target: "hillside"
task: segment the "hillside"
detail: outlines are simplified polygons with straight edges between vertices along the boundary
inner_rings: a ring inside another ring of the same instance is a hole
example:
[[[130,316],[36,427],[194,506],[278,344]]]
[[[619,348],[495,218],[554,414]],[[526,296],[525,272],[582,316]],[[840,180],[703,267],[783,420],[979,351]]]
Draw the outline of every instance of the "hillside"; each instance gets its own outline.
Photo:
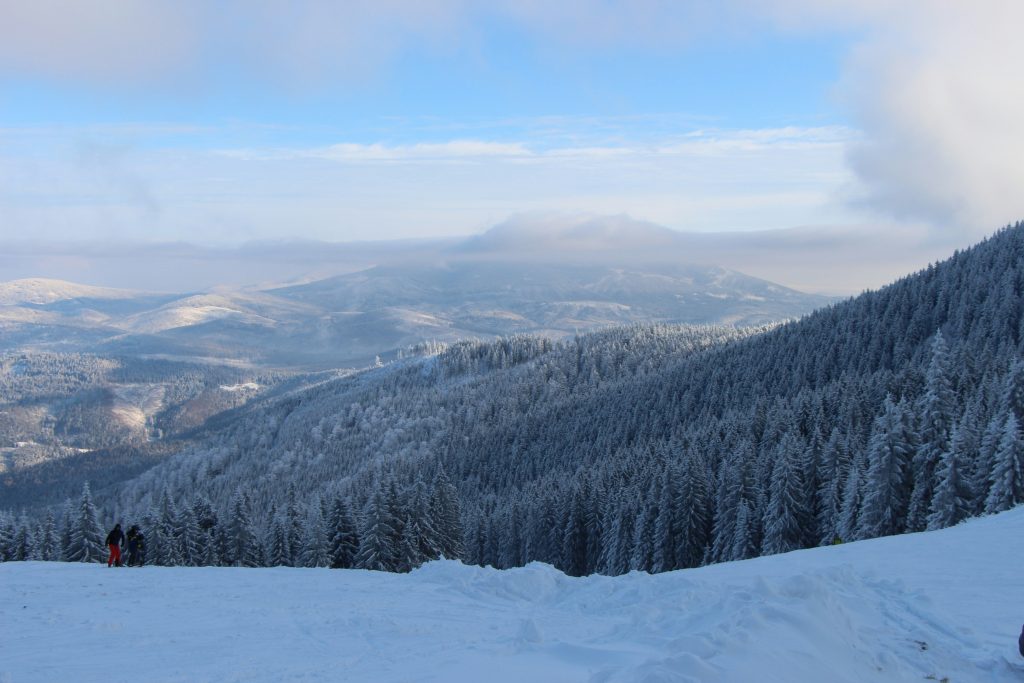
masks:
[[[532,681],[777,683],[947,681],[997,682],[1021,680],[1024,662],[1016,652],[1024,599],[1017,558],[1024,554],[1024,508],[939,531],[860,542],[664,574],[571,578],[542,563],[507,571],[434,561],[409,574],[319,569],[162,568],[109,570],[100,564],[0,563],[0,605],[5,605],[0,681],[249,681],[320,680],[476,682]],[[97,654],[109,651],[115,642],[116,663]]]

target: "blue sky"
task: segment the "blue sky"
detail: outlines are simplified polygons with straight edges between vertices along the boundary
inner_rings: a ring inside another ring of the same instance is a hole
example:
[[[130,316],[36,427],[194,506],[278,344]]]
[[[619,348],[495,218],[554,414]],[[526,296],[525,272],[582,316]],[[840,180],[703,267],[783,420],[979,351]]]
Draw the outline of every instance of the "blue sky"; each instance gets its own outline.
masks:
[[[268,239],[384,239],[477,233],[518,213],[625,214],[680,230],[707,231],[902,225],[940,235],[981,235],[1024,211],[1012,190],[1020,177],[1022,87],[1012,70],[1020,8],[997,0],[980,8],[945,0],[926,2],[767,0],[569,0],[555,4],[529,0],[381,0],[377,2],[140,0],[40,1],[0,4],[0,239],[168,241],[226,244]]]

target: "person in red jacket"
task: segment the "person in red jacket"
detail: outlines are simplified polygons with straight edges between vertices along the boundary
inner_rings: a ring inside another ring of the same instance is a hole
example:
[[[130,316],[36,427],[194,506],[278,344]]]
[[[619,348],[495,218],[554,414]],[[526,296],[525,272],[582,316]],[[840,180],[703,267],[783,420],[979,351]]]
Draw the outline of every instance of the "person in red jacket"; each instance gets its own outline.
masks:
[[[106,544],[110,550],[110,554],[108,560],[108,567],[115,566],[119,567],[123,566],[121,559],[121,548],[124,539],[124,535],[121,529],[121,526],[118,522],[106,538]]]

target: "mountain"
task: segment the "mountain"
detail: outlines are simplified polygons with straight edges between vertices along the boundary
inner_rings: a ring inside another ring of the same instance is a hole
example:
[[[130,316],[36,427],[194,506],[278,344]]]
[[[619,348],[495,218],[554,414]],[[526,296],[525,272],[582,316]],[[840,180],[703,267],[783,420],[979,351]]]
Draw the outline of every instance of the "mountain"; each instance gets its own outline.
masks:
[[[140,293],[129,290],[95,287],[52,279],[34,278],[0,283],[0,306],[14,306],[27,304],[42,305],[63,301],[79,299],[120,300],[137,298]]]
[[[227,288],[178,295],[145,293],[90,287],[49,280],[29,280],[0,284],[0,351],[83,353],[242,362],[265,368],[310,370],[369,365],[378,356],[391,359],[406,348],[428,340],[445,342],[532,333],[558,338],[614,325],[641,323],[675,323],[753,325],[797,317],[832,301],[826,297],[809,295],[719,267],[686,265],[679,252],[655,260],[649,255],[660,240],[675,239],[670,230],[638,224],[605,224],[598,221],[566,230],[542,243],[536,226],[504,225],[460,245],[428,248],[418,261],[402,248],[398,258],[359,271],[285,287]],[[648,256],[639,259],[628,245],[642,249]]]
[[[1024,364],[1018,361],[1024,340],[1024,224],[1019,224],[968,250],[875,292],[819,310],[803,319],[761,330],[659,326],[620,328],[561,340],[522,336],[497,341],[422,345],[415,354],[370,370],[318,383],[314,388],[260,398],[208,421],[178,454],[136,477],[98,493],[118,516],[173,527],[178,510],[215,510],[219,562],[269,562],[300,563],[299,548],[270,542],[281,529],[312,524],[311,540],[336,503],[353,512],[359,535],[383,525],[413,536],[378,538],[390,550],[374,555],[373,568],[406,569],[431,556],[434,532],[460,541],[459,558],[503,568],[539,559],[574,575],[668,570],[848,540],[949,526],[969,516],[1006,509],[1024,499],[1021,480]],[[9,477],[9,492],[26,491],[35,471]],[[154,557],[173,557],[175,543],[169,535]],[[244,540],[235,519],[242,513],[248,521]],[[462,510],[440,519],[438,509]],[[322,551],[326,542],[306,541]]]

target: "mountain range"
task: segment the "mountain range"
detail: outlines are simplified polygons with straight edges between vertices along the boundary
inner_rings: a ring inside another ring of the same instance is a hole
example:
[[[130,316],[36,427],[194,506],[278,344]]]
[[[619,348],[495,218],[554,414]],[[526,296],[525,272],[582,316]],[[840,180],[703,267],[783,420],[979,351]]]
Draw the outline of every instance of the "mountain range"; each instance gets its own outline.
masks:
[[[557,233],[503,226],[443,249],[427,249],[419,259],[401,250],[401,258],[374,263],[354,272],[283,286],[217,288],[203,292],[171,294],[94,287],[47,279],[27,279],[0,283],[0,351],[50,351],[240,362],[260,367],[307,370],[370,365],[376,357],[393,358],[404,348],[429,340],[448,342],[469,338],[488,339],[526,332],[558,338],[615,325],[642,323],[755,325],[798,317],[832,301],[829,297],[807,294],[721,267],[686,265],[677,249],[655,257],[657,245],[672,243],[675,234],[658,226],[607,224],[597,221]]]

